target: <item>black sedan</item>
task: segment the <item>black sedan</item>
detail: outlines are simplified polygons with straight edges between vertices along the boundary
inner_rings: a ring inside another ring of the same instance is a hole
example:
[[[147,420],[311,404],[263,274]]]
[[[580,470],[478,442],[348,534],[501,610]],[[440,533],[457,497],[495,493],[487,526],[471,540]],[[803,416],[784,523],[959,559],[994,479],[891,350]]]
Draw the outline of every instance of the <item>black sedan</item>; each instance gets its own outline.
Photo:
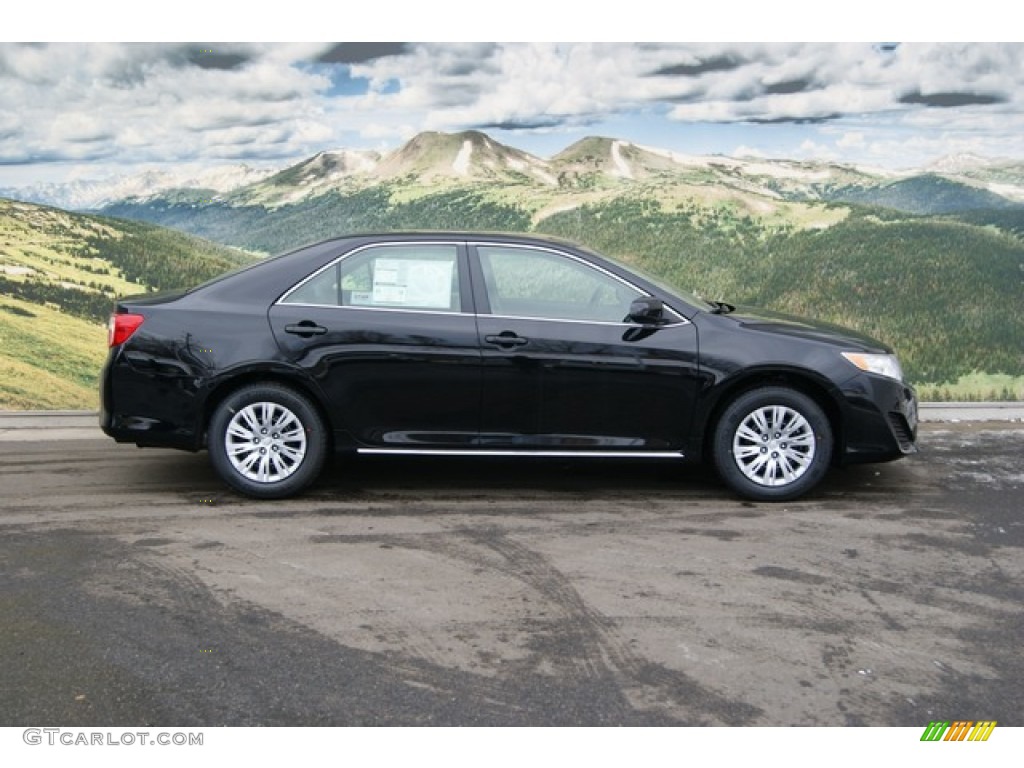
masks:
[[[755,500],[789,500],[814,488],[830,465],[889,460],[916,451],[917,404],[894,355],[884,344],[842,328],[698,299],[566,241],[535,237],[446,232],[363,235],[328,241],[267,260],[186,291],[122,299],[111,318],[108,361],[103,369],[101,427],[119,442],[194,450],[207,448],[218,474],[239,492],[259,498],[281,498],[300,492],[317,478],[331,449],[368,454],[403,454],[711,460],[734,491]]]

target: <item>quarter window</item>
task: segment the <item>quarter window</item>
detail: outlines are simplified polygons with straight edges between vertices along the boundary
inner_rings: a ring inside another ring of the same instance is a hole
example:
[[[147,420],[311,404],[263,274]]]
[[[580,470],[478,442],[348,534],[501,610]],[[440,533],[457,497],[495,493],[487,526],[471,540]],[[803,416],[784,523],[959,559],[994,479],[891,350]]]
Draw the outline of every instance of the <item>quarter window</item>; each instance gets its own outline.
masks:
[[[570,257],[537,250],[494,246],[479,246],[478,251],[492,313],[498,315],[620,323],[626,319],[632,301],[645,294],[621,281]]]
[[[281,303],[355,307],[390,308],[448,311],[459,311],[461,306],[456,245],[426,244],[422,245],[401,245],[372,247],[338,261],[288,294]]]

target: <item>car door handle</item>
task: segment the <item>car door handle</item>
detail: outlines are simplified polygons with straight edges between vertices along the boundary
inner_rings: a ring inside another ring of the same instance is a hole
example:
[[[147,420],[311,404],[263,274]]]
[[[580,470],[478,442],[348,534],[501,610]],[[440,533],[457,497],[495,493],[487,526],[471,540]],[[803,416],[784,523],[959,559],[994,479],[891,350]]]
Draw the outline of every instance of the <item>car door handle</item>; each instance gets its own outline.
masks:
[[[288,333],[297,335],[301,337],[308,338],[315,335],[322,335],[326,333],[328,329],[313,322],[308,320],[295,324],[289,324],[285,326],[284,330]]]
[[[508,348],[520,346],[524,345],[528,343],[528,339],[518,336],[513,332],[507,331],[497,335],[489,335],[485,336],[485,341],[490,344]]]

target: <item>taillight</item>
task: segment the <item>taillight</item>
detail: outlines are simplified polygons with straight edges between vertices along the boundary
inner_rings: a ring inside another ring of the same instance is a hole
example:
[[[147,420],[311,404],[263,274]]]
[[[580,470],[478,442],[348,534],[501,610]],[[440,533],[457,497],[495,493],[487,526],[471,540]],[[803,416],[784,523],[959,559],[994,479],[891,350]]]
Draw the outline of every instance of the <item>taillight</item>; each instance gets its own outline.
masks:
[[[108,325],[108,346],[111,347],[122,344],[129,339],[136,330],[141,326],[144,321],[144,316],[137,314],[120,313],[111,315]]]

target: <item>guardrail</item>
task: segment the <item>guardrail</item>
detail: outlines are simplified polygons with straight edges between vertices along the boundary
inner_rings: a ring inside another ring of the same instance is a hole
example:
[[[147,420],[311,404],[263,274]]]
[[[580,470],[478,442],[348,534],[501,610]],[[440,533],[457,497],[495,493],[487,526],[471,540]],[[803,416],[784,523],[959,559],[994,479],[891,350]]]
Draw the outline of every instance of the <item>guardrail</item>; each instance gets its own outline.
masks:
[[[921,421],[932,422],[1013,421],[1024,421],[1024,402],[932,402],[919,404],[919,414]]]

